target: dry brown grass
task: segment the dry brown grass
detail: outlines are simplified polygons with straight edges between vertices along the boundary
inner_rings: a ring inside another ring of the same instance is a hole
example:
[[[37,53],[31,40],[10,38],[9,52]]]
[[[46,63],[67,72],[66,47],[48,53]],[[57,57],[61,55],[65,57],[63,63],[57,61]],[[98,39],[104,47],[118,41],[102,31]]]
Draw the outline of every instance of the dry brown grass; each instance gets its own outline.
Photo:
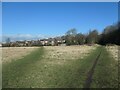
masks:
[[[14,60],[23,58],[24,56],[30,53],[34,50],[38,48],[36,47],[6,47],[2,48],[2,63],[9,62],[13,61]]]
[[[90,54],[90,50],[91,51],[95,49],[95,46],[89,46],[83,45],[81,46],[50,46],[44,47],[46,51],[46,54],[42,57],[44,57],[45,61],[51,64],[60,64],[60,65],[70,61],[72,60],[76,60],[84,57]]]
[[[107,51],[109,51],[112,56],[115,60],[118,60],[118,46],[116,45],[112,46],[106,46]]]
[[[70,61],[72,60],[76,60],[84,57],[90,54],[90,51],[94,50],[97,47],[95,46],[89,46],[84,45],[80,46],[46,46],[44,47],[45,51],[45,54],[43,56],[44,62],[46,62],[53,65],[54,64],[60,64],[60,65]],[[24,56],[32,52],[32,51],[37,49],[37,47],[5,47],[3,48],[2,49],[2,61],[3,63],[8,62],[9,62],[19,59],[23,58]]]

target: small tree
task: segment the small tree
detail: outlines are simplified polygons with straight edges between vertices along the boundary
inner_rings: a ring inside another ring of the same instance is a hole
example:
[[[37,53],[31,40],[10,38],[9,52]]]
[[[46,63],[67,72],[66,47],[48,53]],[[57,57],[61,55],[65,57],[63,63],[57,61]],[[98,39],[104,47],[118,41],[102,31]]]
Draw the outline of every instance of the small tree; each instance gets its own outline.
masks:
[[[6,43],[10,43],[11,39],[10,41],[10,38],[7,38],[6,41]]]
[[[7,38],[6,41],[6,45],[5,46],[9,47],[10,45],[10,38]]]
[[[76,38],[77,44],[81,45],[85,43],[85,35],[80,33],[76,35]]]
[[[86,40],[87,44],[91,44],[98,43],[98,31],[96,30],[92,30],[94,31],[89,31],[89,33]]]
[[[75,28],[68,30],[66,33],[65,39],[66,41],[67,46],[68,45],[72,45],[76,44],[76,40],[75,37],[77,33],[77,30]]]

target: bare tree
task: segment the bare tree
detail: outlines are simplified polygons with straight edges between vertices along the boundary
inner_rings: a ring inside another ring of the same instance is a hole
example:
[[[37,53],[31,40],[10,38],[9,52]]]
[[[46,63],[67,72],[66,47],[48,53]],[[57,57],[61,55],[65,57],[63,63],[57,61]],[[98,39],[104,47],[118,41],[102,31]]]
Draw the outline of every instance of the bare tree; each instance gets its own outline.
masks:
[[[73,29],[71,29],[66,32],[66,37],[65,35],[66,39],[65,37],[66,41],[67,46],[68,45],[71,45],[76,44],[76,40],[75,37],[77,33],[77,31],[74,27]]]

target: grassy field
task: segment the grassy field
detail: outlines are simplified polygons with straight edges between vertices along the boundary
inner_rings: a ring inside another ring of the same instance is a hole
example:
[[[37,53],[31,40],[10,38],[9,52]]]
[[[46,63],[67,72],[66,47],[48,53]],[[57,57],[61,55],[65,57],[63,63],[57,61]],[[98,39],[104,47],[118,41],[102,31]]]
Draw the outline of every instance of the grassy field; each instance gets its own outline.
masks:
[[[99,58],[95,68],[94,67],[94,72],[91,77],[92,81],[90,84],[90,87],[99,88],[97,87],[101,88],[117,87],[118,82],[117,61],[114,60],[107,51],[106,48],[98,46],[67,46],[59,47],[61,46],[57,47],[42,47],[35,50],[29,54],[20,59],[14,60],[12,62],[8,63],[3,63],[3,88],[51,88],[84,88],[89,72],[93,66],[94,63],[97,57],[101,50],[102,50],[102,52]]]
[[[115,45],[113,46],[106,46],[106,48],[107,50],[114,60],[118,61],[118,58],[119,54],[118,56],[119,46]]]
[[[110,52],[107,52],[107,51],[104,46],[102,49],[102,52],[97,64],[93,75],[93,81],[91,85],[92,89],[93,87],[104,88],[117,88],[118,86],[118,81],[119,83],[118,78],[118,61],[117,61],[111,56]]]
[[[12,61],[20,59],[29,54],[33,51],[39,48],[37,47],[3,47],[2,50],[2,62],[4,63],[8,63]]]
[[[42,55],[44,52],[43,53],[43,48],[39,48],[39,49],[35,51],[30,54],[19,60],[17,60],[13,62],[6,64],[8,63],[3,64],[3,73],[2,71],[3,75],[2,77],[3,83],[2,83],[4,88],[4,86],[10,86],[14,87],[13,84],[14,86],[15,84],[15,88],[19,79],[20,80],[19,78],[24,76],[25,74],[31,70],[31,67],[33,67],[34,63],[38,61],[36,60],[40,60]],[[24,79],[23,80],[24,82]]]

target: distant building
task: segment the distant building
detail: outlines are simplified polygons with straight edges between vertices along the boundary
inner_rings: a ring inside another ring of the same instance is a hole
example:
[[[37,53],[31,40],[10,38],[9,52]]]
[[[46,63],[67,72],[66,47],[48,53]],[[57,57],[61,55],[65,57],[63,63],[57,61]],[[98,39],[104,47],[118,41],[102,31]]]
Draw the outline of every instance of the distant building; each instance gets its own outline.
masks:
[[[23,41],[17,41],[16,40],[15,45],[20,47],[25,46],[31,46],[32,44],[32,42],[30,41],[25,41],[27,40]]]
[[[65,43],[65,39],[60,37],[55,37],[57,38],[52,38],[37,40],[28,40],[30,41],[26,40],[22,41],[11,42],[7,43],[4,43],[0,46],[7,47],[23,47],[36,46],[59,46],[57,45],[61,46],[65,46],[66,44]]]
[[[41,40],[40,41],[43,46],[45,45],[48,45],[48,39],[43,39]]]
[[[34,41],[36,40],[32,40],[31,42],[31,46],[41,46],[42,44],[40,40]]]
[[[60,37],[56,37],[55,40],[55,42],[57,46],[61,46],[61,44],[65,44],[65,39],[64,39]]]
[[[55,41],[54,38],[49,38],[48,41],[49,45],[55,46],[53,45],[55,45]]]

